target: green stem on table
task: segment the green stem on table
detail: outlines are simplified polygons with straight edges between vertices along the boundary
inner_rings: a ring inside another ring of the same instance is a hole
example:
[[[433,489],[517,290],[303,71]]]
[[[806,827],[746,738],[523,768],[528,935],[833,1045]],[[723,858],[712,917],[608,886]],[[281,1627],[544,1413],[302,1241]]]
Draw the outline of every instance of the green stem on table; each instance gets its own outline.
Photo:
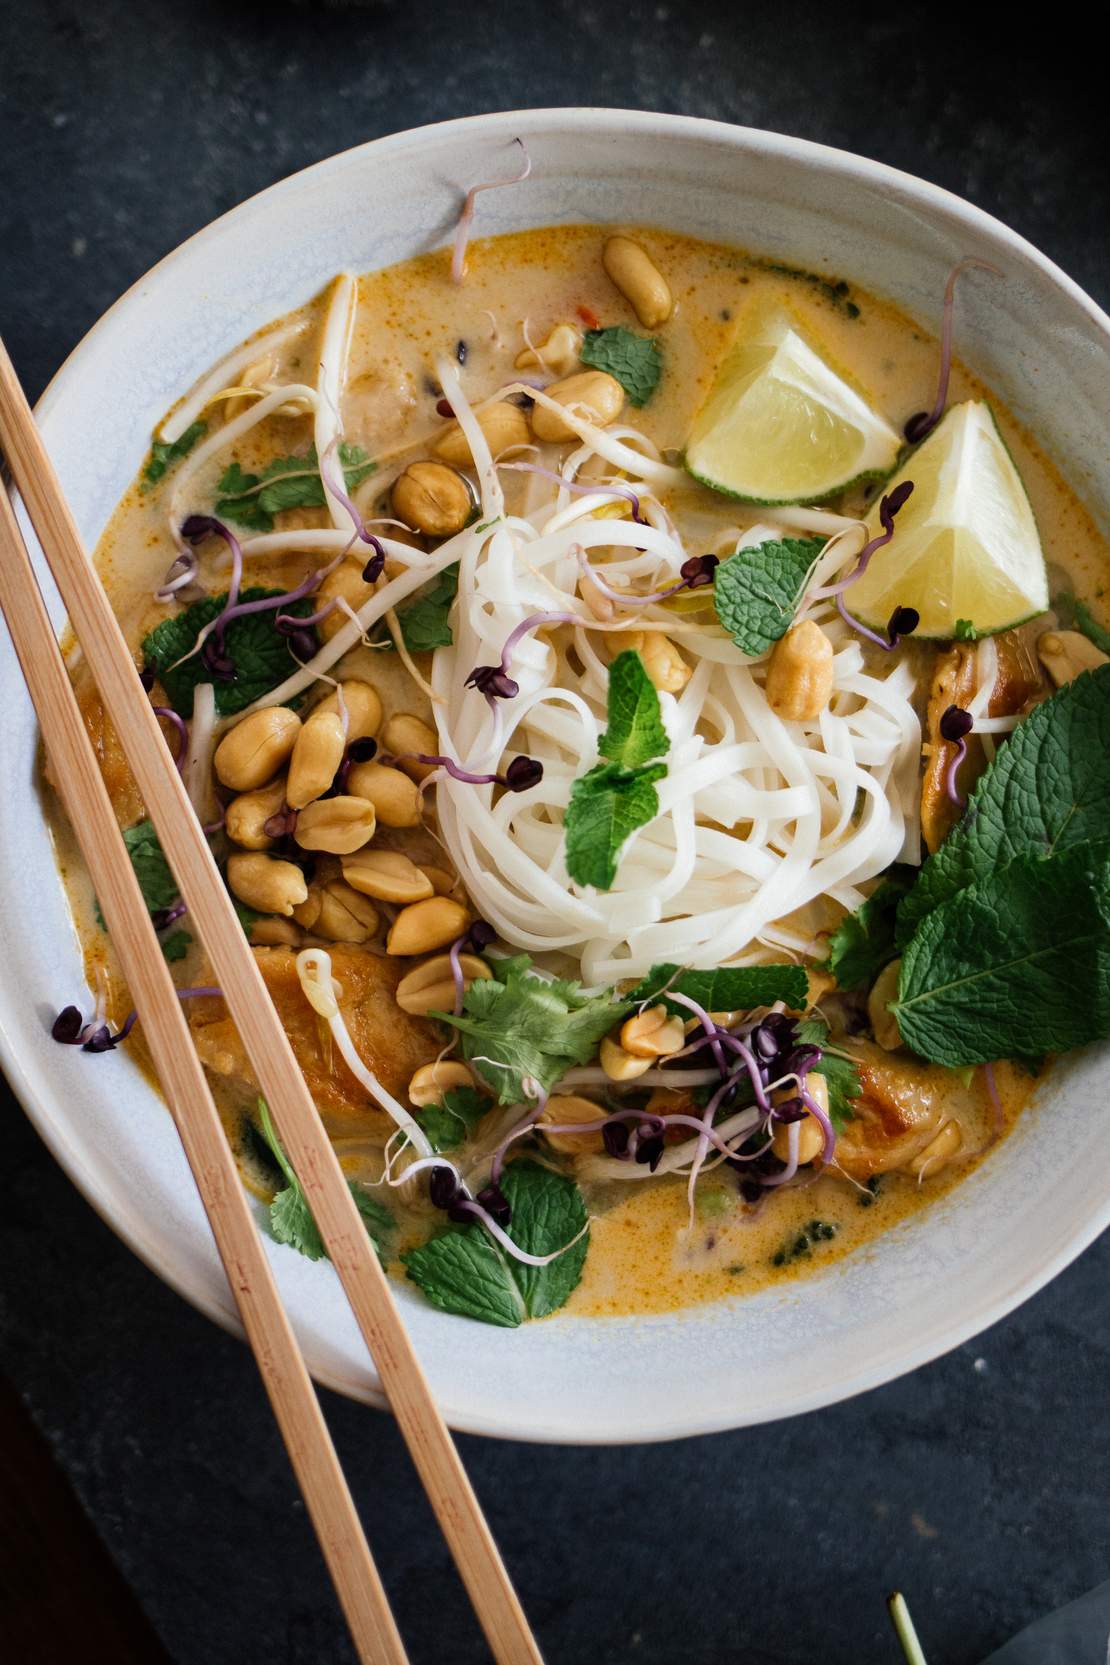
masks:
[[[901,1645],[908,1665],[928,1665],[904,1598],[900,1592],[895,1592],[888,1599],[888,1607],[892,1623]]]

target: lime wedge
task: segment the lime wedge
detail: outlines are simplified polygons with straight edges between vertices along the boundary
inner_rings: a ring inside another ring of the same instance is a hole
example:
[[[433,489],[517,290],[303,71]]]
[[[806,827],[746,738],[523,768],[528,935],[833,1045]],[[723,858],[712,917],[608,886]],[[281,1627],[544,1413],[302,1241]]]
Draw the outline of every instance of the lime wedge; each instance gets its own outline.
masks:
[[[1023,483],[986,403],[968,402],[951,407],[935,430],[905,463],[889,490],[902,480],[912,480],[915,488],[898,515],[892,541],[875,553],[866,571],[844,595],[849,610],[874,628],[884,630],[896,605],[914,607],[920,615],[919,636],[953,638],[959,621],[965,621],[980,635],[1007,629],[1045,610],[1049,604],[1047,576],[1036,523]],[[869,538],[881,530],[876,502],[867,519]]]
[[[697,417],[686,449],[685,462],[693,477],[714,489],[756,504],[812,502],[833,496],[863,478],[883,478],[894,468],[901,445],[899,435],[818,353],[789,314],[778,310],[757,312],[724,361],[707,400]]]

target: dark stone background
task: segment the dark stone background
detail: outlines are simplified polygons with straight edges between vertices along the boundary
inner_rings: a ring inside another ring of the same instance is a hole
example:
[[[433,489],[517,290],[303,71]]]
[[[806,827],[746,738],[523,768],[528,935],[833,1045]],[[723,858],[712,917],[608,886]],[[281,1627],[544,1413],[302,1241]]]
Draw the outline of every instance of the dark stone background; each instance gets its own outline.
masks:
[[[1034,34],[969,5],[955,19],[936,9],[727,5],[726,0],[554,0],[533,9],[474,0],[381,0],[374,5],[200,0],[10,0],[0,15],[0,326],[32,396],[109,303],[160,256],[225,208],[293,170],[368,137],[442,117],[527,104],[606,104],[684,111],[808,136],[897,164],[959,192],[1018,227],[1104,302],[1108,295],[1110,187],[1094,44],[1042,17]],[[664,1447],[576,1451],[459,1441],[551,1665],[894,1661],[882,1598],[896,1583],[908,1592],[933,1665],[975,1665],[1019,1626],[1107,1577],[1106,1386],[1110,1362],[1107,1238],[1047,1290],[984,1337],[904,1381],[818,1415],[754,1431]],[[3,1172],[4,1263],[0,1364],[21,1390],[97,1527],[178,1662],[306,1664],[350,1658],[322,1567],[247,1353],[187,1307],[127,1253],[60,1174],[14,1106],[6,1106]],[[415,1661],[479,1662],[486,1652],[390,1420],[327,1395],[329,1417]]]

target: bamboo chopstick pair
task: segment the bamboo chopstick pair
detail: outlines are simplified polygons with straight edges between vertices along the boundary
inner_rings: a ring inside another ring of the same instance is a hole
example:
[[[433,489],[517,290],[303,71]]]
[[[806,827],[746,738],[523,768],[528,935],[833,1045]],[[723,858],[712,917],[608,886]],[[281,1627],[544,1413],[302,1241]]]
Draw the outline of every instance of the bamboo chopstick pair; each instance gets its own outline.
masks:
[[[387,1283],[172,760],[111,607],[85,550],[6,350],[0,342],[0,444],[145,804],[265,1097],[498,1665],[542,1665],[538,1647],[394,1303]],[[0,484],[0,601],[42,730],[66,811],[79,840],[250,1342],[358,1652],[365,1665],[405,1665],[407,1658],[313,1388],[283,1307],[173,985],[128,859],[8,494]]]

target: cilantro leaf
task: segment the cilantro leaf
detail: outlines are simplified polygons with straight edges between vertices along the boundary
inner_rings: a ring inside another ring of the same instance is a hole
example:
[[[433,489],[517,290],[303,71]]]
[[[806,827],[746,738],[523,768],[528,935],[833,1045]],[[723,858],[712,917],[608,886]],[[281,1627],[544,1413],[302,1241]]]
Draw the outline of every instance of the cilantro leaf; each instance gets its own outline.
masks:
[[[835,1130],[841,1132],[847,1122],[855,1118],[851,1103],[862,1095],[862,1086],[856,1064],[850,1059],[824,1051],[821,1060],[815,1067],[815,1073],[821,1074],[826,1082],[829,1098],[829,1114]],[[799,1044],[816,1044],[824,1049],[828,1046],[829,1034],[828,1026],[819,1019],[809,1019],[798,1024],[796,1032]]]
[[[178,929],[161,939],[162,952],[166,960],[171,963],[179,961],[185,957],[193,939],[190,933],[182,929]]]
[[[601,755],[626,768],[633,768],[665,755],[669,748],[669,738],[663,725],[658,693],[648,675],[641,655],[632,649],[619,654],[610,666],[607,696],[608,727],[598,742]]]
[[[237,670],[233,682],[215,682],[215,705],[218,716],[233,715],[270,691],[298,668],[289,640],[274,627],[278,609],[234,618],[224,631],[225,647]],[[227,593],[204,597],[158,624],[142,642],[144,662],[155,671],[174,709],[187,718],[192,715],[194,691],[198,683],[214,680],[200,653],[180,664],[176,663],[192,650],[201,629],[219,615],[227,600]],[[241,591],[240,600],[246,602],[281,595],[284,591],[251,586]],[[312,612],[315,603],[306,597],[279,610],[301,618]]]
[[[461,1145],[474,1129],[489,1107],[490,1100],[471,1087],[462,1087],[446,1091],[440,1104],[429,1106],[417,1113],[416,1120],[437,1151],[448,1151]]]
[[[280,1144],[265,1101],[259,1098],[258,1111],[262,1135],[288,1183],[286,1188],[276,1193],[270,1204],[269,1215],[272,1235],[277,1242],[293,1248],[310,1260],[327,1259],[327,1251],[299,1181]],[[348,1181],[348,1185],[379,1258],[383,1257],[383,1243],[393,1224],[391,1215],[380,1203],[368,1196],[356,1182]]]
[[[688,1017],[688,1009],[668,999],[671,992],[680,993],[695,1001],[707,1011],[747,1011],[782,1001],[792,1009],[804,1009],[808,996],[808,977],[803,967],[790,965],[773,965],[749,967],[723,967],[712,970],[680,972],[673,964],[654,965],[647,977],[625,998],[632,1005],[662,1000],[671,1012]]]
[[[647,403],[657,387],[663,368],[662,354],[657,339],[640,336],[622,325],[587,331],[580,353],[581,361],[588,366],[608,373],[620,383],[633,406],[639,408]]]
[[[1077,630],[1086,636],[1102,652],[1110,655],[1110,632],[1098,623],[1088,605],[1070,592],[1062,592],[1053,597],[1052,606],[1065,627]]]
[[[857,910],[843,919],[831,936],[828,970],[835,977],[839,988],[849,990],[872,983],[886,964],[896,956],[896,920],[899,904],[916,879],[916,872],[912,868],[895,866]]]
[[[765,652],[785,634],[793,619],[811,568],[825,544],[821,538],[802,539],[787,537],[780,540],[770,540],[754,548],[741,549],[718,566],[714,575],[714,604],[719,621],[743,654],[753,658]]]
[[[599,750],[610,762],[598,764],[573,784],[565,818],[565,857],[568,873],[575,882],[608,890],[615,880],[619,856],[630,835],[659,815],[659,799],[654,785],[667,774],[666,764],[648,762],[669,751],[669,738],[662,721],[659,697],[639,654],[633,650],[621,653],[610,667],[607,700],[607,731],[600,737]]]
[[[588,1062],[602,1038],[623,1015],[627,1007],[608,995],[586,996],[577,982],[545,979],[531,973],[529,956],[523,955],[508,961],[490,960],[493,978],[474,981],[465,994],[463,1015],[429,1014],[461,1031],[464,1056],[491,1086],[501,1103],[510,1104],[524,1099],[523,1077],[533,1077],[547,1090],[571,1067]]]
[[[150,490],[165,474],[171,465],[187,455],[207,432],[207,424],[199,419],[185,429],[174,442],[166,442],[156,438],[152,440],[150,457],[143,471],[143,482],[140,489],[144,493]]]
[[[528,1266],[502,1251],[479,1223],[446,1231],[402,1256],[408,1277],[420,1287],[428,1300],[444,1311],[503,1327],[518,1327],[525,1317],[542,1317],[561,1308],[579,1282],[588,1246],[588,1232],[545,1267]],[[569,1245],[587,1222],[586,1208],[578,1188],[569,1178],[528,1159],[511,1162],[505,1171],[501,1187],[513,1210],[508,1232],[523,1251],[537,1255],[551,1254]]]
[[[973,791],[967,813],[922,868],[916,883],[898,907],[898,944],[905,945],[929,913],[969,885],[1027,853],[1048,857],[1105,835],[1110,817],[1110,665],[1076,678],[1032,711],[1003,745]]]
[[[972,642],[978,640],[979,633],[971,620],[959,618],[956,622],[953,633],[953,641]]]
[[[1049,857],[1026,853],[947,898],[921,922],[903,957],[898,1001],[892,1005],[905,1043],[928,1060],[954,1067],[1065,1050],[1110,1035],[1110,840],[1064,847]]]
[[[178,887],[160,844],[152,822],[146,819],[123,830],[122,837],[148,910],[153,915],[173,907],[179,897]],[[166,961],[176,962],[184,957],[193,940],[192,935],[183,929],[177,929],[159,940]],[[107,929],[98,901],[95,907],[96,920],[101,929]]]
[[[576,883],[608,891],[615,881],[619,856],[630,835],[650,822],[659,814],[659,800],[654,784],[666,776],[666,766],[662,763],[629,770],[614,764],[599,764],[573,784],[565,818],[567,872]]]
[[[306,452],[274,459],[258,474],[244,472],[239,462],[232,462],[219,481],[217,489],[220,494],[215,506],[215,514],[250,530],[265,532],[272,530],[274,515],[288,509],[324,507],[325,499],[316,449],[313,444]],[[339,454],[347,491],[351,491],[375,470],[377,465],[361,448],[345,443],[340,443]]]
[[[457,594],[459,568],[457,563],[446,568],[416,592],[412,598],[397,609],[397,618],[406,648],[413,653],[430,651],[438,647],[452,645],[454,639],[448,616]]]

